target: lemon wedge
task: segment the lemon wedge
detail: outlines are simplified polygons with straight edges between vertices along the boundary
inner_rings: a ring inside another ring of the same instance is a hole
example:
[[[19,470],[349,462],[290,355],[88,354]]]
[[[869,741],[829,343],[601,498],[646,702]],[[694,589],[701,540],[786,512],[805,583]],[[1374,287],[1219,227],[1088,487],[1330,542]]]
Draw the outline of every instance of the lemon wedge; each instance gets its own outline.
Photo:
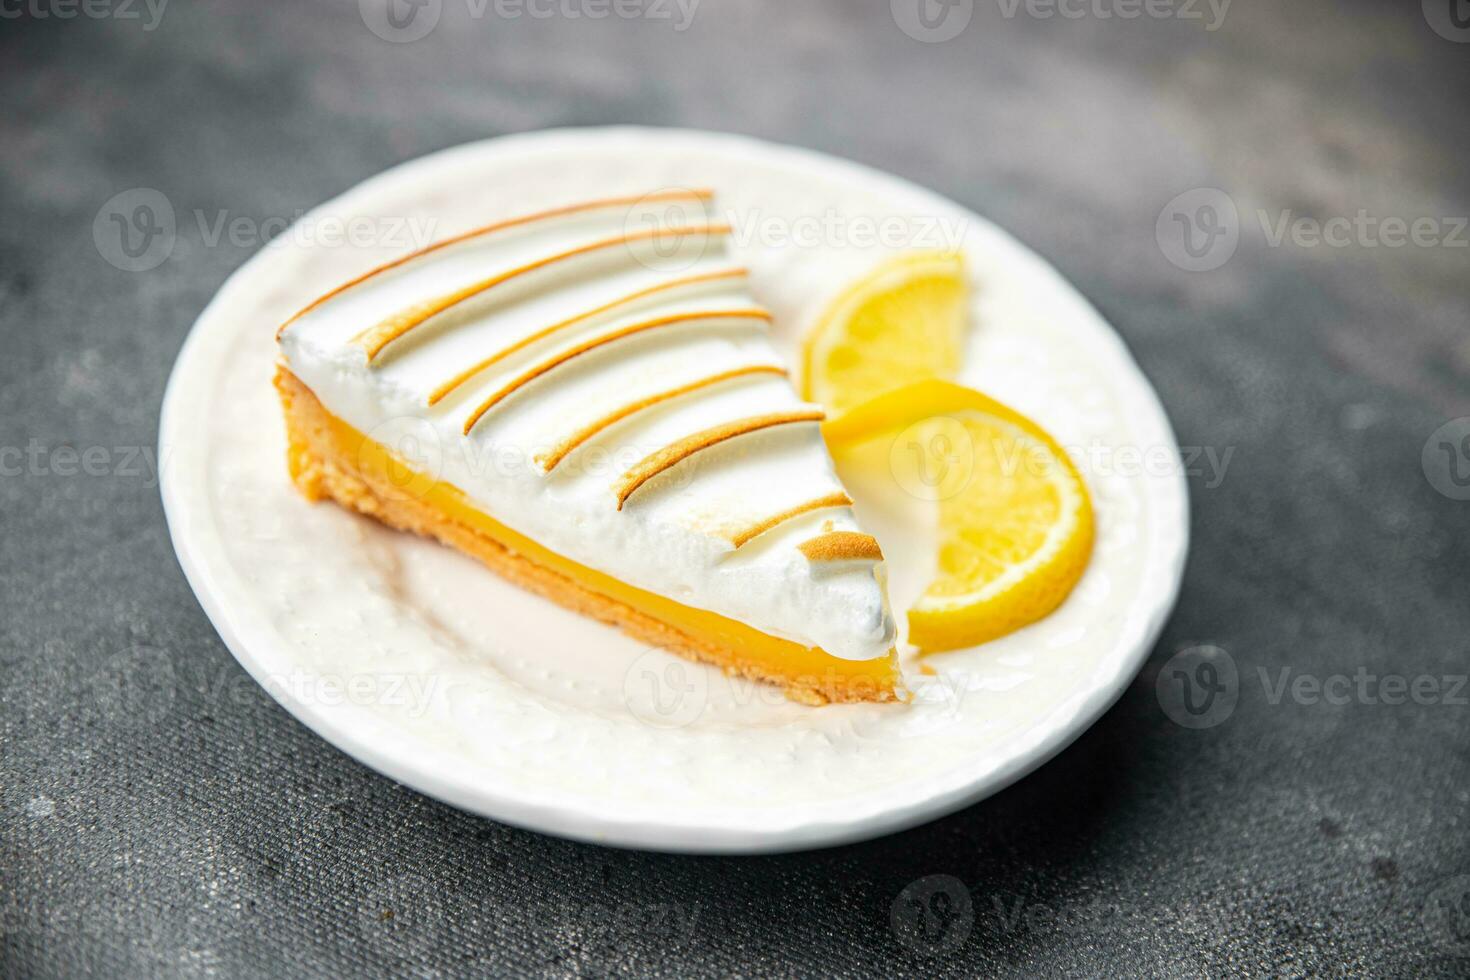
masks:
[[[838,414],[887,391],[924,378],[952,378],[959,370],[964,348],[969,293],[962,256],[953,253],[925,252],[902,255],[884,262],[847,288],[830,304],[803,341],[803,396]]]
[[[832,451],[838,455],[880,438],[889,441],[887,459],[892,476],[905,491],[938,506],[938,573],[908,613],[909,641],[925,653],[967,647],[1002,636],[1045,617],[1062,603],[1081,577],[1090,559],[1094,537],[1094,514],[1088,490],[1072,459],[1044,429],[1018,412],[977,391],[944,381],[921,381],[868,400],[828,423],[823,432]]]

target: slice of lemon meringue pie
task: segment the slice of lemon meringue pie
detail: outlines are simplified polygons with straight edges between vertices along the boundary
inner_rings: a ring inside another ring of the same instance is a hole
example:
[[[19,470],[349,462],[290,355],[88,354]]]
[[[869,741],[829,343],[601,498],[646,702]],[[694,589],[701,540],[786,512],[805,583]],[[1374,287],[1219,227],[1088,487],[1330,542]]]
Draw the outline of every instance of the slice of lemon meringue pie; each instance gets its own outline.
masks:
[[[286,413],[291,477],[309,499],[329,498],[394,527],[436,537],[531,591],[679,654],[780,686],[801,701],[882,701],[901,696],[878,542],[860,528],[821,437],[822,410],[799,399],[768,336],[770,316],[749,293],[746,272],[727,255],[729,228],[715,217],[709,192],[672,190],[574,205],[480,228],[380,266],[318,299],[280,327],[277,384]]]

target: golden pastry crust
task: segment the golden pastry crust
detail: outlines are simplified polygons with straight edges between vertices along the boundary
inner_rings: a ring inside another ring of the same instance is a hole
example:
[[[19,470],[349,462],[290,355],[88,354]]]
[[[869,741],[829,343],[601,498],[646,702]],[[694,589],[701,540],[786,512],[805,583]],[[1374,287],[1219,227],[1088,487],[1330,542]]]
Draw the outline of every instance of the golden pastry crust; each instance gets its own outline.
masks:
[[[344,444],[334,420],[313,393],[284,366],[279,366],[274,380],[284,407],[287,426],[289,471],[300,491],[311,501],[329,499],[395,528],[436,539],[475,558],[506,579],[571,610],[618,627],[639,640],[689,658],[718,666],[728,672],[784,687],[788,697],[807,704],[897,700],[902,697],[892,656],[868,673],[846,673],[836,670],[817,675],[796,677],[776,671],[743,653],[736,645],[721,644],[708,637],[691,635],[616,599],[591,590],[561,572],[516,553],[482,531],[425,502],[422,494],[404,492],[404,488],[358,467],[356,448]],[[725,619],[727,631],[735,637],[753,628]],[[794,651],[809,652],[790,643]]]

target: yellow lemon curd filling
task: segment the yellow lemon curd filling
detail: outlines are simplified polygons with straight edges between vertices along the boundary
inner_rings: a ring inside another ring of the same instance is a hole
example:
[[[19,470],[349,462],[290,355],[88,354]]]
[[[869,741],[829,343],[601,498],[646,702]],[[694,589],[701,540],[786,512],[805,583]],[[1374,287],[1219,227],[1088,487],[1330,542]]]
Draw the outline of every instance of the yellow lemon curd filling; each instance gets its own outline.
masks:
[[[456,486],[418,471],[400,456],[325,409],[305,385],[283,368],[277,382],[287,407],[291,475],[310,499],[332,496],[345,505],[371,514],[391,524],[434,536],[478,558],[512,580],[573,609],[619,625],[638,638],[739,674],[782,685],[794,699],[808,702],[893,700],[898,697],[899,672],[895,653],[862,662],[837,658],[822,650],[777,637],[708,610],[697,609],[627,583],[558,554],[489,516]],[[367,484],[370,496],[334,484],[333,469]],[[584,593],[576,594],[553,576],[538,575],[520,565],[517,558],[551,571]]]

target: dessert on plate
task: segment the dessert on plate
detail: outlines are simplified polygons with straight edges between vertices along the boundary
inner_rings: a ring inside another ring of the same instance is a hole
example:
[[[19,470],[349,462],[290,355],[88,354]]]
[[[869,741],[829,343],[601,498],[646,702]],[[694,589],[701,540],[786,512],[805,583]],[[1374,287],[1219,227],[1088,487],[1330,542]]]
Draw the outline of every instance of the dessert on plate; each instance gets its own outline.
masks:
[[[571,205],[479,228],[392,261],[326,293],[280,327],[276,383],[286,416],[290,475],[309,500],[330,499],[393,527],[437,538],[533,592],[684,656],[781,687],[805,702],[884,701],[902,697],[881,550],[859,523],[822,439],[823,410],[798,396],[768,335],[770,313],[752,299],[745,270],[728,257],[729,227],[716,218],[708,191],[671,190]]]

